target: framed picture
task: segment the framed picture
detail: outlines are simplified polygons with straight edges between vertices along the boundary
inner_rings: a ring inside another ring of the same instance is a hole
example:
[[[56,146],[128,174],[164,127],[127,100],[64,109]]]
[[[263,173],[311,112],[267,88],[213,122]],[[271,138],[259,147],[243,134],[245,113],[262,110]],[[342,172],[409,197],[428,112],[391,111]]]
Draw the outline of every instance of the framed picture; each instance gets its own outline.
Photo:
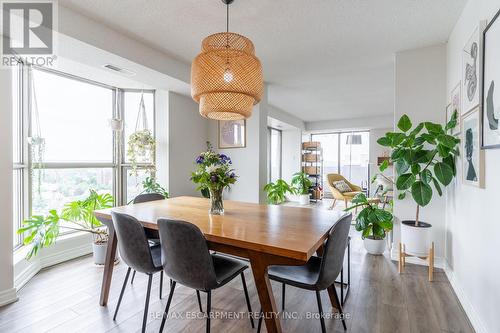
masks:
[[[450,121],[453,114],[453,110],[452,105],[451,103],[447,105],[446,110],[446,123],[448,123]],[[458,135],[460,132],[460,116],[457,112],[457,123],[456,127],[452,130],[450,134],[453,135]]]
[[[484,187],[484,150],[480,149],[480,129],[481,125],[479,107],[462,116],[462,136],[461,141],[462,149],[462,177],[465,184],[471,185],[479,187]]]
[[[462,114],[461,110],[461,82],[459,82],[452,91],[451,94],[451,109],[450,116],[456,111],[459,118]]]
[[[481,21],[472,34],[462,50],[462,90],[463,95],[462,102],[462,111],[464,114],[470,111],[480,105],[480,99],[482,80],[482,73],[481,69],[483,48],[482,41],[482,34],[486,25],[486,21]]]
[[[242,148],[246,147],[246,120],[231,120],[227,121],[218,121],[218,146],[220,149],[233,148]]]
[[[500,112],[500,26],[499,11],[488,25],[484,31],[483,54],[482,105],[482,136],[481,145],[483,149],[494,148],[500,148],[500,128],[499,126]]]

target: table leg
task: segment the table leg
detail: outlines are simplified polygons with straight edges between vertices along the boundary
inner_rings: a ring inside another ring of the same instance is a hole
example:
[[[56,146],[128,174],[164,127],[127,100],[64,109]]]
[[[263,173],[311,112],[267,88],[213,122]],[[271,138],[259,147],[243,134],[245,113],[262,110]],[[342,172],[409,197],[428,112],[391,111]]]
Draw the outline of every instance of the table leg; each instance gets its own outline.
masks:
[[[107,305],[112,277],[116,252],[117,244],[117,240],[115,232],[113,228],[108,228],[109,232],[109,236],[106,254],[104,270],[103,275],[100,298],[100,302],[99,302],[102,307]]]
[[[250,261],[256,287],[258,293],[267,330],[270,333],[277,333],[282,332],[281,325],[270,281],[268,277],[268,267],[270,264],[265,255],[261,254],[259,255],[250,255]]]

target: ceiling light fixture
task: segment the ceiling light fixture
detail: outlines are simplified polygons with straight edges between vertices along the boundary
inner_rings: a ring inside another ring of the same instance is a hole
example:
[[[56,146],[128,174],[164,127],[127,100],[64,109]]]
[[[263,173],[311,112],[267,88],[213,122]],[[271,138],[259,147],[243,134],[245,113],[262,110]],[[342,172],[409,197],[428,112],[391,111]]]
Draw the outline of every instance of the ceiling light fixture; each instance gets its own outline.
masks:
[[[199,112],[203,117],[218,120],[233,120],[250,118],[252,111],[252,107],[260,101],[263,91],[263,76],[261,63],[255,55],[254,45],[249,39],[241,35],[229,32],[229,5],[235,0],[221,0],[226,6],[226,32],[218,33],[206,37],[202,42],[201,53],[193,60],[191,70],[191,96],[199,105]]]

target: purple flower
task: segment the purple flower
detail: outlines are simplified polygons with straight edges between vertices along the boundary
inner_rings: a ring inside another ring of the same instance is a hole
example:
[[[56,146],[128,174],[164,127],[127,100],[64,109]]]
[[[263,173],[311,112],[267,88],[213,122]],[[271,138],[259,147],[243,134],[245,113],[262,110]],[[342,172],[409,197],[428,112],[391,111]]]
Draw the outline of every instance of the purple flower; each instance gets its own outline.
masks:
[[[196,159],[196,163],[198,164],[202,164],[204,161],[204,157],[200,155],[200,157],[199,155]]]
[[[218,176],[216,174],[212,174],[214,175],[211,175],[210,179],[212,183],[216,183],[218,180]]]
[[[233,172],[228,176],[231,178],[235,178],[235,173]]]

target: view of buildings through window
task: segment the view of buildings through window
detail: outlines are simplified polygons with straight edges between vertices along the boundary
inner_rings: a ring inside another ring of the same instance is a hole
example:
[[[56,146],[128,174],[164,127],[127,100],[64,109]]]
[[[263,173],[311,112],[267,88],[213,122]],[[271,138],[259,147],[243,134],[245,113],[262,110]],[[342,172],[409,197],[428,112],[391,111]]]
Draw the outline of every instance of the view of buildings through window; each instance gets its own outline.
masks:
[[[147,175],[144,171],[139,170],[137,177],[130,174],[130,166],[126,157],[126,146],[128,138],[135,130],[140,98],[143,92],[148,120],[148,128],[154,133],[154,91],[143,91],[121,89],[57,72],[43,70],[22,65],[14,71],[14,92],[15,110],[13,120],[14,163],[13,168],[14,192],[14,233],[18,229],[24,219],[32,215],[46,214],[51,209],[61,210],[67,202],[85,198],[91,189],[112,194],[117,204],[122,204],[127,202],[142,190],[142,182]],[[109,123],[111,119],[123,119],[125,130],[114,133]],[[15,233],[14,246],[22,245],[22,238]]]

